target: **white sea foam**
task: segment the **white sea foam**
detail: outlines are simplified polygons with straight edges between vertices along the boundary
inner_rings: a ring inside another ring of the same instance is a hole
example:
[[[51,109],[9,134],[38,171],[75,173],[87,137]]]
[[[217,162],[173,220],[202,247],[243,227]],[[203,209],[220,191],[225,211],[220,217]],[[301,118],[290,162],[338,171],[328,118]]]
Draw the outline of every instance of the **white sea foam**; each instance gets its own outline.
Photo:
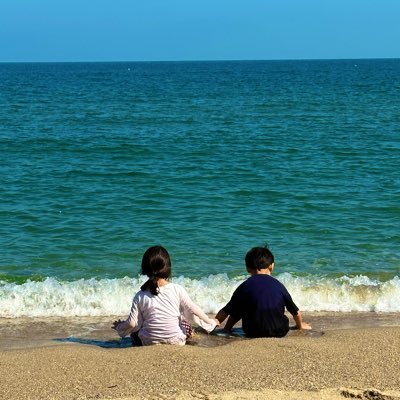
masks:
[[[63,282],[53,278],[48,278],[41,282],[28,281],[23,284],[0,282],[0,317],[11,317],[86,316],[127,315],[133,295],[144,281],[144,278],[124,278],[120,279],[85,279],[69,282]],[[276,276],[288,289],[297,305],[304,311],[335,311],[342,312],[359,311],[400,312],[400,278],[396,277],[384,282],[372,279],[365,276],[347,277],[332,279],[312,276],[300,277],[289,274],[283,274]],[[235,289],[246,277],[244,276],[232,279],[222,274],[196,279],[181,277],[174,278],[174,282],[184,286],[194,301],[207,313],[215,313],[227,302]]]

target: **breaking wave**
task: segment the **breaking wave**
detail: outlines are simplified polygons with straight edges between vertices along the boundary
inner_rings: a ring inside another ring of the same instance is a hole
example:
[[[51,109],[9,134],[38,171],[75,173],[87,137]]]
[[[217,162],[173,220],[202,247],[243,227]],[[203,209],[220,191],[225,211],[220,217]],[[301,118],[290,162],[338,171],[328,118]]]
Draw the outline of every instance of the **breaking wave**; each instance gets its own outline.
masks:
[[[19,317],[82,316],[91,316],[126,315],[129,311],[133,295],[139,289],[145,278],[125,278],[119,279],[82,279],[70,282],[57,280],[56,278],[47,278],[39,282],[29,280],[22,284],[0,281],[0,317],[13,318]],[[347,312],[357,311],[400,312],[400,278],[396,276],[386,281],[381,281],[364,276],[332,278],[310,276],[300,277],[286,273],[276,276],[288,289],[297,305],[304,311],[324,311]],[[225,273],[196,279],[188,278],[183,276],[174,278],[173,281],[185,287],[192,299],[206,312],[211,314],[217,312],[229,299],[235,289],[246,277],[229,278]]]

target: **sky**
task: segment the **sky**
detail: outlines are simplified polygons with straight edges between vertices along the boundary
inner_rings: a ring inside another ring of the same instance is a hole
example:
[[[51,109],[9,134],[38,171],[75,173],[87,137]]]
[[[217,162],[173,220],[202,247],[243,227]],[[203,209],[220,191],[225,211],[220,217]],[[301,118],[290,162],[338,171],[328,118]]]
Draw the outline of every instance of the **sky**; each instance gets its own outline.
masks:
[[[373,58],[400,58],[400,0],[107,0],[0,0],[0,62],[120,61],[238,60],[313,59]]]

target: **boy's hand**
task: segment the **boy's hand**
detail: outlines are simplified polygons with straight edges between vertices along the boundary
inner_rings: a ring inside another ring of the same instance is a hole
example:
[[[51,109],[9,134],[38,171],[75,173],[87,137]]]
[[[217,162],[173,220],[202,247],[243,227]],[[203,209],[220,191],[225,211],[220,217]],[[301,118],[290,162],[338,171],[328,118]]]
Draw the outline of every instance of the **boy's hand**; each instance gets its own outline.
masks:
[[[299,329],[304,330],[311,330],[312,328],[313,327],[309,324],[304,322],[301,323],[301,328]]]
[[[302,330],[308,330],[312,329],[310,325],[302,320],[302,315],[300,311],[298,311],[298,313],[294,315],[293,314],[294,321],[295,319],[297,329]]]
[[[116,330],[118,325],[122,322],[124,322],[120,319],[118,320],[113,322],[113,324],[111,328],[115,330]]]

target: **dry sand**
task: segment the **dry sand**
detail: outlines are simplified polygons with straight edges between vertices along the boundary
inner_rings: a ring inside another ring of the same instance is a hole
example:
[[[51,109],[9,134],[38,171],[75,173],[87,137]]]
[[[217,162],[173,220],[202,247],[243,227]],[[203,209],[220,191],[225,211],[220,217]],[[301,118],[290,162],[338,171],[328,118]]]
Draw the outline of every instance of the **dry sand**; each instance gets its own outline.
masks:
[[[55,345],[0,351],[0,399],[208,399],[219,400],[242,399],[366,399],[400,399],[400,326],[381,326],[339,330],[327,330],[324,335],[307,335],[297,332],[282,339],[231,340],[217,347],[185,346],[157,346],[137,348],[103,348],[90,344],[59,342]]]

